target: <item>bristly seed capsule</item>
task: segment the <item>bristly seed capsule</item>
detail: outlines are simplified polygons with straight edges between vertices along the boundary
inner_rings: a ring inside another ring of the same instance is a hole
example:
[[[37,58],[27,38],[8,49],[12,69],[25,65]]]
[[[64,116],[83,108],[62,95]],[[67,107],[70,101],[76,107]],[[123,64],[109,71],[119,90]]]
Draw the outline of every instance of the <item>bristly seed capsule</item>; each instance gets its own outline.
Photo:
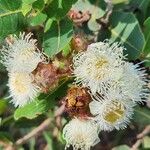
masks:
[[[82,87],[78,87],[74,86],[72,87],[68,90],[67,95],[65,99],[66,103],[66,111],[70,116],[81,117],[85,117],[90,116],[89,105],[90,101],[91,103],[91,98],[89,93],[88,93],[87,89],[86,89]]]

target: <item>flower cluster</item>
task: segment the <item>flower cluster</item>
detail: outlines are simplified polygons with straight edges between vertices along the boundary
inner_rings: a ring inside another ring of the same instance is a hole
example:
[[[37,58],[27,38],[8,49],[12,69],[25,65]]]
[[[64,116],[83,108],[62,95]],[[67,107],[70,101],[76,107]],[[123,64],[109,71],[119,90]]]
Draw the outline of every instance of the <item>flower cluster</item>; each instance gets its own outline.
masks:
[[[88,46],[86,51],[82,51],[73,57],[72,64],[73,75],[75,79],[74,85],[68,89],[66,97],[64,98],[65,110],[72,119],[63,129],[63,136],[67,143],[66,148],[72,145],[74,150],[90,150],[91,147],[97,144],[100,140],[98,136],[101,130],[108,131],[123,129],[127,126],[131,118],[136,104],[146,100],[149,94],[147,75],[144,69],[140,67],[140,64],[135,64],[126,61],[126,57],[123,53],[125,48],[118,43],[111,43],[107,40],[103,42],[94,43]],[[4,45],[0,51],[1,55],[1,62],[6,68],[8,72],[8,84],[11,101],[15,106],[23,106],[32,101],[37,96],[39,92],[48,92],[50,88],[54,87],[58,84],[59,78],[68,72],[70,75],[70,71],[66,66],[66,69],[60,71],[56,65],[56,63],[47,63],[44,55],[37,47],[36,40],[31,39],[32,33],[27,34],[23,33],[19,37],[13,36],[11,43],[5,46]],[[70,62],[69,60],[66,65],[70,66]]]
[[[83,115],[74,115],[73,117],[74,119],[67,124],[64,128],[64,138],[67,142],[67,146],[72,144],[75,150],[80,148],[84,150],[90,149],[90,147],[95,145],[99,140],[98,135],[101,130],[107,131],[116,130],[127,128],[126,127],[132,117],[133,111],[136,104],[141,102],[147,98],[148,94],[148,81],[146,78],[146,74],[144,69],[140,68],[140,64],[135,64],[126,61],[126,56],[123,55],[125,48],[118,43],[111,43],[107,40],[103,42],[94,43],[88,46],[87,51],[81,52],[74,56],[73,61],[73,74],[75,78],[75,85],[79,87],[86,88],[91,97],[89,104],[90,115],[87,117],[80,117]],[[86,101],[86,99],[83,100]]]
[[[36,95],[37,97],[37,95],[39,91],[39,87],[32,82],[34,81],[33,77],[32,72],[37,66],[39,62],[45,62],[45,58],[42,52],[39,51],[36,45],[36,41],[35,39],[31,39],[32,33],[25,35],[25,33],[23,33],[18,36],[20,37],[14,36],[13,35],[12,42],[3,47],[0,52],[1,54],[1,62],[6,68],[8,72],[8,78],[9,76],[8,84],[10,95],[9,97],[12,98],[12,102],[16,107],[19,106],[23,106],[33,100]]]
[[[63,136],[66,140],[67,141],[66,148],[70,146],[70,143],[73,146],[74,150],[79,150],[77,149],[86,150],[90,150],[91,146],[93,146],[99,142],[98,133],[97,135],[98,130],[97,126],[90,121],[86,120],[73,119],[64,127],[63,132]]]

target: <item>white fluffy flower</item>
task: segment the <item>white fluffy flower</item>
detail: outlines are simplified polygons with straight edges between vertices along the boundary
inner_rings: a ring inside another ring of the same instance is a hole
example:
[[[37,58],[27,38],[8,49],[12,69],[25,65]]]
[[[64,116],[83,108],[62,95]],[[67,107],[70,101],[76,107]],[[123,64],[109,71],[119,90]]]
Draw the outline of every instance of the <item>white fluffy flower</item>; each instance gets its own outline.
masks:
[[[146,78],[147,74],[146,74],[144,69],[139,67],[139,64],[135,64],[135,65],[132,63],[126,62],[123,67],[123,71],[124,70],[122,75],[118,81],[118,87],[125,96],[129,99],[130,99],[135,102],[141,102],[147,98],[149,94],[148,84],[148,80]]]
[[[9,72],[9,79],[8,84],[10,95],[11,99],[12,98],[11,102],[15,105],[15,107],[19,106],[23,106],[28,103],[32,101],[37,95],[38,93],[38,89],[32,82],[32,77],[27,73],[13,72]]]
[[[91,113],[95,116],[94,119],[97,123],[99,126],[101,130],[110,130],[117,129],[117,130],[126,128],[127,125],[130,121],[131,116],[132,118],[134,103],[130,100],[126,99],[126,97],[122,97],[119,93],[115,91],[113,92],[111,91],[108,95],[102,96],[100,96],[96,95],[95,98],[97,100],[92,101],[89,105]]]
[[[98,127],[89,120],[85,120],[73,119],[64,127],[63,132],[63,136],[67,143],[66,146],[66,148],[72,145],[74,150],[79,150],[77,149],[86,150],[90,150],[91,147],[97,144],[100,140],[98,136]]]
[[[45,59],[42,53],[37,49],[36,45],[36,41],[35,39],[31,39],[32,33],[25,35],[25,33],[22,34],[21,33],[19,37],[14,36],[13,39],[13,43],[3,47],[1,51],[1,62],[4,64],[8,71],[13,70],[13,71],[28,72],[30,73],[31,72],[36,68],[39,62],[41,62],[45,61]]]
[[[113,82],[114,80],[118,79],[122,73],[122,66],[124,62],[124,58],[123,53],[124,47],[121,47],[118,43],[114,43],[112,44],[108,42],[110,41],[106,41],[104,42],[100,42],[92,44],[88,46],[87,51],[77,54],[73,59],[73,69],[74,69],[73,73],[76,78],[75,80],[77,84],[81,84],[86,87],[89,87],[93,95],[94,94],[97,92],[105,93],[105,92]]]

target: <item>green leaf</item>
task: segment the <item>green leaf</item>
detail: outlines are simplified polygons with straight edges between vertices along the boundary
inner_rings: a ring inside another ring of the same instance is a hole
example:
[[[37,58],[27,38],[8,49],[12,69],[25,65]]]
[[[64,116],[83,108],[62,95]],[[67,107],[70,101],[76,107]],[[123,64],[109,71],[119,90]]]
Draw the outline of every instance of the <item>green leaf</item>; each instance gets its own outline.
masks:
[[[126,145],[121,145],[119,146],[115,147],[111,150],[130,150],[130,147]]]
[[[52,19],[48,19],[46,23],[44,28],[44,32],[47,32],[50,28],[52,24],[53,20]]]
[[[23,3],[27,5],[30,4],[34,3],[34,2],[38,0],[22,0]]]
[[[35,150],[36,141],[34,137],[30,139],[29,142],[29,150]]]
[[[22,9],[21,7],[23,15],[26,16],[32,9],[32,5],[34,5],[34,3],[39,2],[36,0],[22,0]],[[36,8],[36,4],[35,3],[35,8]],[[33,8],[34,8],[34,7],[33,6]]]
[[[112,0],[112,3],[115,4],[121,3],[128,2],[128,0]]]
[[[129,6],[130,4],[131,8],[135,8],[136,9],[137,7],[137,11],[135,11],[136,16],[138,19],[140,24],[142,25],[146,17],[147,11],[149,10],[148,6],[149,8],[150,0],[130,0]]]
[[[145,65],[143,66],[148,67],[150,66],[150,56],[148,54],[146,59],[145,57],[144,64]]]
[[[18,150],[26,150],[22,147],[19,147]]]
[[[78,0],[67,0],[69,1],[63,0],[53,0],[49,5],[47,8],[47,14],[50,18],[55,20],[59,20],[66,16],[67,12],[71,9],[72,5]]]
[[[62,135],[60,135],[60,131],[57,136],[57,140],[55,140],[55,139],[51,133],[49,132],[44,132],[43,134],[46,141],[47,142],[48,150],[55,150],[66,149],[64,147],[65,143],[63,143],[60,141],[60,137],[58,137]]]
[[[7,107],[7,101],[3,99],[0,99],[0,115],[4,113],[6,111]]]
[[[15,120],[18,120],[20,118],[25,117],[29,119],[32,119],[43,113],[45,113],[48,109],[49,108],[48,105],[49,104],[47,100],[46,102],[43,98],[43,100],[35,99],[34,101],[29,104],[28,104],[23,107],[16,109],[15,114],[14,112],[14,116]]]
[[[31,120],[32,119],[22,118],[18,119],[20,120],[15,121],[14,125],[15,125],[16,128],[32,128],[37,126],[43,122],[46,118],[44,115],[39,115],[39,116]]]
[[[73,35],[73,31],[72,22],[70,20],[66,19],[59,21],[53,21],[49,30],[44,34],[43,45],[44,51],[48,56],[52,57],[56,54],[60,52],[70,41],[71,40]]]
[[[142,33],[138,22],[134,15],[130,13],[126,13],[117,11],[112,14],[111,21],[110,20],[111,25],[112,25],[110,29],[111,33],[111,40],[113,41],[117,41],[121,42],[125,46],[127,50],[124,52],[128,54],[128,58],[131,60],[137,59],[140,55],[145,42],[144,35]]]
[[[45,22],[47,17],[47,15],[42,13],[40,13],[34,17],[30,18],[30,22],[29,20],[31,26],[36,26],[41,24]]]
[[[150,149],[150,137],[146,136],[143,138],[143,143],[142,144],[145,149]]]
[[[35,10],[40,11],[44,8],[45,5],[44,0],[36,0],[32,5]]]
[[[48,4],[54,0],[44,0],[44,3],[47,4]]]
[[[24,4],[26,5],[22,5],[22,6],[21,10],[23,15],[25,16],[31,11],[32,7],[29,3],[29,5]]]
[[[64,48],[62,53],[65,58],[71,51],[70,43],[68,44],[64,47]]]
[[[10,126],[10,124],[14,122],[14,119],[12,115],[11,116],[5,117],[5,118],[1,120],[1,124],[0,125],[5,127]]]
[[[24,20],[23,16],[21,12],[22,12],[21,7],[22,3],[21,0],[12,0],[14,1],[8,0],[0,0],[0,36],[1,38],[7,36],[7,35],[15,32],[20,30],[24,27],[25,23],[24,25]]]
[[[146,40],[145,44],[143,48],[143,51],[144,55],[148,55],[146,54],[150,53],[150,17],[146,19],[144,23],[144,28],[145,26],[144,30],[145,40]]]
[[[46,139],[47,144],[48,148],[48,150],[53,150],[53,144],[52,135],[51,137],[50,133],[46,132],[43,133],[45,139]]]
[[[149,17],[145,20],[144,25],[144,35],[146,39],[150,38],[150,17]]]
[[[106,9],[105,2],[102,0],[98,0],[100,1],[94,0],[88,0],[90,1],[86,0],[84,1],[82,0],[78,0],[72,7],[73,10],[82,11],[82,12],[89,11],[92,16],[92,13],[94,13],[95,17],[98,17],[103,15],[104,13],[105,7]],[[103,14],[97,14],[94,12],[98,12]],[[100,9],[100,10],[97,9],[101,8]]]
[[[133,118],[133,121],[138,124],[142,127],[144,127],[146,125],[150,124],[150,109],[142,107],[137,107],[136,106],[135,111]]]
[[[12,143],[12,138],[9,132],[5,132],[1,131],[0,134],[0,141],[2,141],[8,144]]]
[[[89,21],[88,22],[88,26],[91,31],[98,31],[100,28],[100,24],[97,23],[96,20],[97,19],[101,18],[104,14],[105,12],[104,10],[106,9],[102,8],[102,6],[105,7],[104,4],[106,3],[102,0],[96,1],[98,0],[92,0],[91,2],[86,0],[87,1],[79,0],[77,2],[77,3],[74,4],[72,8],[74,10],[75,10],[79,11],[84,12],[88,11],[91,15],[91,17]]]

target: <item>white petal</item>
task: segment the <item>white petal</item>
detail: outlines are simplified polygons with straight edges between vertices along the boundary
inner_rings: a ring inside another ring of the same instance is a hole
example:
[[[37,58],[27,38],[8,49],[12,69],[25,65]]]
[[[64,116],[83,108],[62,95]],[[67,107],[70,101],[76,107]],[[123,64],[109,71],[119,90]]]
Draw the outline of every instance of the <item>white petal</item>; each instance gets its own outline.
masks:
[[[66,148],[72,145],[74,150],[79,150],[77,149],[86,150],[90,150],[91,147],[97,144],[100,140],[98,136],[98,129],[97,125],[93,124],[94,123],[89,120],[85,120],[73,119],[64,127],[63,132],[63,136],[67,143],[66,146]]]
[[[120,77],[120,74],[122,74],[122,66],[124,62],[124,58],[123,53],[124,47],[122,47],[117,43],[110,44],[109,42],[97,42],[99,43],[94,43],[88,46],[87,51],[77,54],[73,59],[73,66],[74,70],[73,73],[75,77],[75,81],[77,84],[81,84],[85,87],[89,87],[92,93],[93,95],[97,92],[105,93],[111,84]]]
[[[37,95],[39,90],[38,87],[37,87],[32,83],[32,79],[30,75],[27,73],[14,72],[10,72],[9,75],[8,88],[9,86],[10,97],[12,98],[11,102],[15,105],[15,107],[19,106],[23,106],[32,101]]]
[[[5,66],[8,71],[12,70],[22,72],[27,72],[29,73],[33,71],[37,66],[39,62],[41,62],[45,61],[45,58],[43,54],[37,49],[36,44],[36,40],[30,38],[32,34],[30,33],[25,36],[24,32],[22,35],[21,33],[19,37],[14,36],[13,40],[14,40],[13,44],[5,46],[3,48],[1,51],[1,61]]]
[[[103,97],[101,97],[95,96],[96,100],[93,100],[89,105],[91,114],[95,116],[94,119],[99,126],[101,130],[112,131],[110,130],[116,129],[118,129],[117,130],[126,128],[127,124],[129,123],[133,113],[133,108],[135,105],[131,100],[127,99],[118,93],[118,91],[113,91],[113,89],[112,89],[109,94],[108,94]]]

